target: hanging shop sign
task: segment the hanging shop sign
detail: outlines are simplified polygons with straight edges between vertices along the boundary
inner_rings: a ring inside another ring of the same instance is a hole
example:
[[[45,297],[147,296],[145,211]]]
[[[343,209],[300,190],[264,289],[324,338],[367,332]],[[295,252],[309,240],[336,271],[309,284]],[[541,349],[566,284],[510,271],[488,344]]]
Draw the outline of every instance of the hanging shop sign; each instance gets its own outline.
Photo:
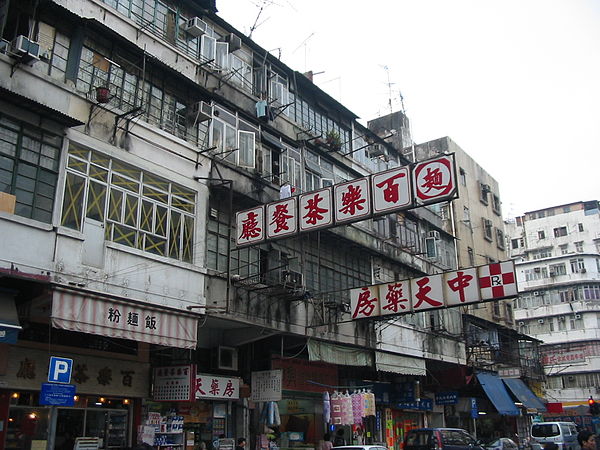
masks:
[[[74,397],[76,393],[76,389],[75,385],[70,384],[42,383],[40,393],[39,401],[40,405],[65,406],[74,406]]]
[[[153,399],[156,401],[190,401],[194,400],[194,389],[196,382],[196,374],[195,365],[183,365],[179,366],[159,367],[154,369]]]
[[[433,399],[420,399],[410,402],[401,402],[396,404],[395,406],[400,409],[406,409],[424,411],[431,411],[433,408]]]
[[[252,372],[251,387],[251,400],[254,402],[261,402],[280,401],[282,398],[282,371],[278,369],[274,370]]]
[[[195,399],[223,399],[228,400],[235,399],[239,399],[239,378],[218,376],[207,374],[196,374],[195,395]]]
[[[350,291],[352,319],[361,319],[404,314],[463,305],[507,298],[516,296],[518,292],[513,260],[487,265],[405,280],[357,288]]]
[[[392,169],[365,177],[341,183],[328,187],[241,211],[236,213],[236,246],[253,245],[264,241],[286,237],[300,233],[360,221],[376,216],[454,199],[458,195],[455,173],[454,154],[448,154],[424,161]]]

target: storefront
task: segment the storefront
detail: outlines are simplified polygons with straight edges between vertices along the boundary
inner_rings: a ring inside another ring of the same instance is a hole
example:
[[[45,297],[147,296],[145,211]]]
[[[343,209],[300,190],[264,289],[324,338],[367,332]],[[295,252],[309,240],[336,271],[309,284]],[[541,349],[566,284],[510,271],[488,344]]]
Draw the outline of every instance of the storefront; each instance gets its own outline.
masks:
[[[61,352],[61,356],[73,359],[74,365],[72,380],[76,390],[73,407],[55,407],[56,421],[54,427],[48,427],[51,420],[52,406],[40,405],[40,393],[42,384],[48,381],[48,351],[15,345],[8,349],[6,373],[0,376],[0,383],[7,388],[0,390],[1,419],[5,425],[0,433],[5,449],[17,449],[45,448],[50,433],[54,433],[56,449],[72,449],[75,438],[79,436],[99,437],[100,448],[106,449],[127,447],[131,441],[136,413],[147,394],[149,383],[149,365],[133,360],[121,360]]]

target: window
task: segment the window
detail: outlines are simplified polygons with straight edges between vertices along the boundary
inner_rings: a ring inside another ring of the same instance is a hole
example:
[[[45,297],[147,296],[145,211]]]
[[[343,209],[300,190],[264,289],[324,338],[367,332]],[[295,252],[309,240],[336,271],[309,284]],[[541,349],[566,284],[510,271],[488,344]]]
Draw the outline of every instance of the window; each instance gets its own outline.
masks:
[[[255,133],[246,131],[238,131],[239,137],[239,165],[243,167],[250,168],[255,168]]]
[[[580,253],[583,252],[583,241],[579,241],[574,243],[576,252]]]
[[[496,235],[497,247],[500,249],[504,250],[505,246],[505,244],[504,231],[498,228],[496,230]]]
[[[584,227],[583,223],[578,223],[578,230],[579,232],[583,232],[584,231]]]
[[[511,248],[514,249],[518,249],[519,247],[519,239],[512,239],[511,242]]]
[[[489,241],[491,242],[493,238],[492,230],[493,228],[491,220],[484,218],[483,219],[483,228],[484,238]]]
[[[463,222],[465,222],[469,227],[470,225],[470,212],[468,207],[464,205],[463,210]]]
[[[563,244],[559,246],[560,251],[562,255],[564,255],[568,253],[568,244]]]
[[[585,267],[583,258],[579,258],[575,259],[571,259],[569,262],[570,262],[571,273],[581,273],[585,272]]]
[[[567,234],[567,227],[565,226],[562,227],[554,228],[554,237],[559,237],[566,236]]]
[[[492,197],[492,208],[495,214],[500,215],[501,213],[501,204],[500,200],[498,196],[494,194]]]
[[[468,251],[469,266],[471,267],[475,265],[474,251],[473,248],[469,247],[468,246],[467,253]]]
[[[466,186],[466,174],[464,169],[462,168],[459,169],[459,174],[460,182],[462,186]]]
[[[550,277],[558,276],[562,275],[566,275],[566,265],[564,264],[555,264],[549,266],[549,273]]]
[[[105,226],[107,240],[155,254],[192,263],[193,253],[193,238],[195,222],[195,192],[107,156],[72,145],[69,151],[65,189],[63,203],[61,225],[81,231],[86,218],[102,222]]]
[[[551,257],[552,253],[551,248],[545,248],[547,249],[543,249],[532,251],[531,250],[530,255],[531,259],[536,260]]]
[[[544,230],[540,230],[536,233],[538,233],[538,239],[541,240],[545,239],[545,232]]]
[[[14,120],[0,114],[0,191],[12,194],[16,196],[15,214],[48,223],[52,221],[53,206],[58,175],[60,152],[62,144],[62,138],[58,135],[46,131],[38,127]]]
[[[490,193],[490,189],[489,185],[482,183],[480,183],[480,201],[486,205],[488,205],[488,194]]]

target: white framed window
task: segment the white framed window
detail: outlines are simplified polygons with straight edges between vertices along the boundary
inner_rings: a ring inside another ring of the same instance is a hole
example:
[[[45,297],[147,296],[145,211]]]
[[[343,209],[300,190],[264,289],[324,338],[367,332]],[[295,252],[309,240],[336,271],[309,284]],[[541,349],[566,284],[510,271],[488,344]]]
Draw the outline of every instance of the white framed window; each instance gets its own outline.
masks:
[[[250,168],[255,168],[255,133],[253,132],[239,130],[238,133],[238,138],[239,144],[238,151],[239,157],[238,164],[243,167]]]
[[[224,70],[228,70],[230,66],[229,49],[229,44],[225,42],[215,42],[215,62],[218,67]]]
[[[563,244],[559,246],[560,250],[562,255],[564,255],[568,253],[568,244]]]
[[[562,237],[567,235],[567,227],[565,226],[560,227],[554,228],[554,237]]]
[[[585,266],[583,258],[575,258],[577,259],[572,259],[570,260],[570,264],[571,272],[574,273],[580,273],[584,271],[585,271]]]
[[[200,52],[201,56],[204,61],[208,61],[215,60],[216,56],[216,45],[217,43],[215,38],[204,34],[201,39],[201,48]]]
[[[234,73],[231,79],[233,83],[243,87],[250,88],[252,87],[252,66],[242,59],[232,53],[229,57],[230,59],[230,68]]]
[[[493,228],[492,221],[488,219],[484,218],[482,218],[483,223],[483,227],[484,237],[487,240],[491,242],[493,239]]]
[[[536,233],[538,233],[538,239],[541,240],[545,239],[545,232],[544,230],[540,230]]]
[[[576,252],[580,253],[583,252],[583,241],[579,241],[574,243]]]

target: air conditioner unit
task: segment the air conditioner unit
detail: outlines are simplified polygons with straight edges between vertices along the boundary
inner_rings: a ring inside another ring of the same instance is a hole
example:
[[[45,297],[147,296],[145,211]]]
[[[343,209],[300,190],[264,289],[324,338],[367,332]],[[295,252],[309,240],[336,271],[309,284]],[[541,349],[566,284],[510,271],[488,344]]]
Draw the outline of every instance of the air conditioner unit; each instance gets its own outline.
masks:
[[[22,62],[27,63],[32,63],[40,59],[40,44],[36,42],[29,40],[26,36],[20,35],[11,42],[10,52],[14,55],[20,57]]]
[[[538,322],[539,324],[543,324],[544,323],[544,319],[538,319]]]
[[[536,267],[535,269],[534,267],[534,272],[538,273],[541,272],[541,268],[540,267]]]
[[[580,273],[585,273],[588,271],[584,268],[583,267],[580,271]]]
[[[582,318],[582,315],[580,314],[575,314],[575,319],[578,320]]]
[[[242,42],[240,37],[232,33],[231,33],[227,35],[226,34],[224,41],[228,43],[229,44],[228,46],[229,52],[233,52],[242,48]]]
[[[202,20],[198,16],[188,20],[184,26],[184,30],[188,33],[196,37],[198,37],[205,33],[207,29],[207,24]]]
[[[518,324],[520,326],[524,326],[525,324],[525,322],[523,321],[519,321]]]
[[[441,239],[440,238],[440,234],[439,231],[435,230],[433,230],[428,232],[428,237],[433,238],[437,240]]]
[[[379,144],[373,144],[368,147],[368,153],[371,158],[379,157],[385,155],[385,150],[383,146]]]
[[[212,115],[212,109],[211,105],[203,101],[199,101],[191,105],[185,109],[185,112],[187,120],[194,123],[200,123],[211,119]]]
[[[541,294],[541,292],[539,291],[534,291],[533,294],[535,296],[540,296]]]
[[[563,322],[567,319],[563,316],[559,316],[558,318],[557,316],[557,320],[561,322]]]
[[[303,286],[303,274],[299,272],[288,270],[284,270],[282,273],[282,282],[286,287],[299,288]]]
[[[238,370],[238,356],[237,349],[235,348],[223,346],[216,347],[216,361],[215,367],[221,370]]]

